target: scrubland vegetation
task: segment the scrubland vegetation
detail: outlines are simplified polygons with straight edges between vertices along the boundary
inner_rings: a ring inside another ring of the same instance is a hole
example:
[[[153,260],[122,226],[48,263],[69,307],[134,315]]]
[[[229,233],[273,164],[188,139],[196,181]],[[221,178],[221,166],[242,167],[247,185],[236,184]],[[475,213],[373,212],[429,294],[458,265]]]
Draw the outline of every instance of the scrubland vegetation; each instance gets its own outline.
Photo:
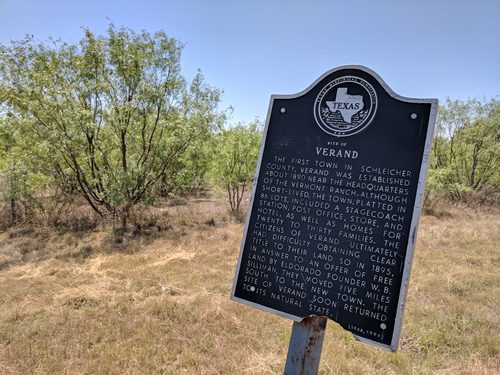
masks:
[[[181,44],[164,33],[138,33],[110,25],[107,35],[94,35],[89,29],[77,46],[55,41],[37,44],[31,36],[0,49],[0,374],[273,374],[282,372],[292,322],[230,301],[229,297],[243,229],[242,222],[260,143],[262,123],[231,124],[228,110],[220,108],[221,91],[207,84],[200,73],[190,81],[181,75]],[[464,102],[449,100],[440,108],[419,235],[399,352],[394,354],[355,342],[350,334],[329,321],[319,373],[327,374],[500,374],[499,267],[500,260],[499,171],[500,101],[472,99]]]
[[[87,29],[77,45],[55,40],[36,42],[33,36],[0,47],[0,149],[1,223],[5,226],[26,223],[60,226],[68,225],[65,217],[84,201],[99,221],[111,221],[126,231],[134,214],[169,198],[215,190],[226,194],[232,213],[241,219],[241,203],[246,187],[253,177],[261,138],[262,124],[258,121],[248,124],[231,124],[228,110],[219,108],[222,91],[206,83],[200,71],[191,81],[182,75],[181,64],[182,44],[161,31],[153,34],[115,27],[111,23],[105,35],[96,35]],[[497,204],[500,183],[499,158],[500,102],[496,99],[471,101],[448,100],[439,110],[426,197],[429,210],[444,199],[481,204]],[[86,215],[85,221],[95,221]]]

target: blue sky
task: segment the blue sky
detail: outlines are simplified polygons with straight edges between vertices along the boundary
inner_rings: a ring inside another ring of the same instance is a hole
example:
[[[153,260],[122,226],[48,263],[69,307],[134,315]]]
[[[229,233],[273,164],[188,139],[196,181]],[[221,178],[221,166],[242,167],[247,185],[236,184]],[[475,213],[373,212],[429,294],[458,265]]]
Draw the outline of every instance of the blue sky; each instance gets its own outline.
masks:
[[[124,1],[86,0],[0,0],[0,43],[5,44],[29,34],[42,42],[50,36],[75,43],[82,37],[82,26],[88,27],[96,33],[104,33],[110,20],[117,26],[125,26],[138,31],[143,29],[152,32],[162,29],[169,35],[185,43],[182,61],[184,75],[191,79],[199,67],[210,85],[224,90],[223,107],[234,106],[232,121],[250,121],[256,117],[265,120],[270,94],[292,94],[303,90],[327,70],[346,64],[364,65],[374,70],[400,95],[413,97],[465,99],[475,97],[487,99],[500,96],[500,0],[377,0],[328,1],[324,0],[255,0],[251,1],[207,0]]]

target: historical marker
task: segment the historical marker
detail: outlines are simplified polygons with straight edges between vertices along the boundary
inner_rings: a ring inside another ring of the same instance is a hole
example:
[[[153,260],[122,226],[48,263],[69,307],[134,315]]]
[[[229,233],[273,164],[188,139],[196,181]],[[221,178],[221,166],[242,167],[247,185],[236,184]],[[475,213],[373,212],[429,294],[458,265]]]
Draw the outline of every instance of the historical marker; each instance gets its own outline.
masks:
[[[394,93],[376,73],[362,66],[343,66],[328,72],[302,93],[295,95],[274,95],[271,99],[251,202],[249,208],[232,295],[233,300],[298,321],[311,315],[328,317],[350,331],[361,341],[396,350],[399,342],[404,304],[408,285],[437,107],[437,100],[404,98]]]

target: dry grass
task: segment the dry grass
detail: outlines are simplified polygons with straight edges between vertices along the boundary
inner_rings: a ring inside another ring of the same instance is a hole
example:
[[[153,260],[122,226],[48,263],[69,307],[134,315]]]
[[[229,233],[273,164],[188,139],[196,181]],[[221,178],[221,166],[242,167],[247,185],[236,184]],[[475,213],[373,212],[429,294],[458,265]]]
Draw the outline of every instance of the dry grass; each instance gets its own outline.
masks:
[[[282,372],[291,328],[290,321],[230,301],[229,297],[243,225],[232,223],[218,202],[199,203],[165,208],[171,228],[160,232],[151,231],[128,236],[118,244],[109,228],[78,234],[38,228],[22,228],[0,233],[0,261],[5,266],[0,272],[0,374],[277,374]],[[500,370],[499,295],[500,215],[469,210],[452,212],[440,218],[428,216],[422,218],[400,349],[395,354],[358,343],[348,333],[329,321],[323,352],[320,374],[498,374]]]

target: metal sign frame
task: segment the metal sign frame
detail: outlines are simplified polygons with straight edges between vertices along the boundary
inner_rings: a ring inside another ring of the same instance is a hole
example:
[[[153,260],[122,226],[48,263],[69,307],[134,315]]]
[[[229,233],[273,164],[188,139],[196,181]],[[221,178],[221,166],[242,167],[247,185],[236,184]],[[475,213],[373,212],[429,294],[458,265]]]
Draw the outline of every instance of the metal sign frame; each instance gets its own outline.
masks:
[[[231,300],[299,322],[303,320],[303,318],[250,301],[235,296],[236,287],[239,274],[252,211],[255,202],[255,193],[262,165],[262,159],[266,143],[274,101],[278,99],[295,99],[308,93],[326,77],[335,72],[347,69],[356,69],[367,73],[373,76],[392,98],[410,103],[431,104],[427,133],[417,186],[416,195],[410,227],[409,236],[403,270],[394,328],[391,344],[387,345],[353,334],[358,341],[386,349],[396,351],[399,343],[401,331],[404,308],[406,300],[413,259],[419,220],[423,202],[423,197],[429,162],[435,123],[437,114],[438,99],[421,99],[404,97],[395,93],[379,75],[367,67],[358,65],[345,65],[327,71],[304,90],[296,94],[286,95],[272,95],[270,101],[264,130],[262,143],[260,148],[257,166],[247,213],[233,285],[231,293]]]

